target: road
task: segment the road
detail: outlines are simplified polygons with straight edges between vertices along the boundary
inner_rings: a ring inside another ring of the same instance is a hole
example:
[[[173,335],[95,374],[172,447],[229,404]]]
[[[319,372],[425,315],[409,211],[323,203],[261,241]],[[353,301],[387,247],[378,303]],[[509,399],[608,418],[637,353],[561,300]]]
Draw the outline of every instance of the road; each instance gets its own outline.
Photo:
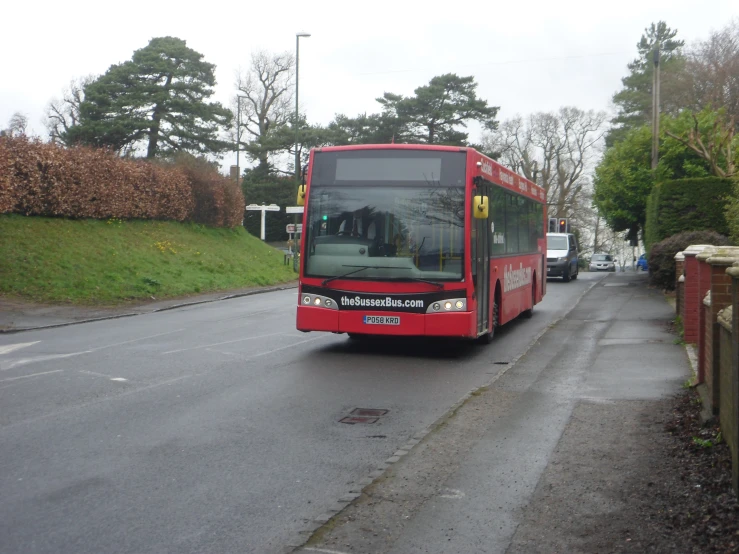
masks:
[[[48,553],[283,552],[303,542],[311,530],[357,495],[358,488],[380,474],[396,451],[416,443],[465,396],[488,383],[523,355],[532,342],[576,305],[580,298],[606,275],[584,273],[573,283],[549,282],[545,301],[536,307],[533,319],[516,321],[504,328],[489,347],[449,341],[350,341],[344,336],[298,333],[294,328],[296,290],[287,290],[129,318],[0,336],[0,550],[4,553]],[[387,410],[375,423],[351,425],[339,422],[357,408]],[[557,439],[542,430],[544,442]]]

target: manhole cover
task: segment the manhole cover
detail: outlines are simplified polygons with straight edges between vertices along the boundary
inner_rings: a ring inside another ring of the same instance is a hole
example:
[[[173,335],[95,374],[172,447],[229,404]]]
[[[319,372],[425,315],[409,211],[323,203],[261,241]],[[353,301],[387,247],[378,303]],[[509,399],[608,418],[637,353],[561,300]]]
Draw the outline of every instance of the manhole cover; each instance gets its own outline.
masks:
[[[377,417],[358,417],[349,416],[342,418],[339,422],[347,424],[371,424],[375,423],[378,419]]]
[[[383,409],[357,408],[351,411],[349,415],[339,420],[339,422],[349,424],[373,424],[377,422],[379,418],[387,414],[389,410]]]
[[[349,414],[353,416],[372,417],[380,417],[387,414],[389,410],[383,409],[374,409],[356,408]]]

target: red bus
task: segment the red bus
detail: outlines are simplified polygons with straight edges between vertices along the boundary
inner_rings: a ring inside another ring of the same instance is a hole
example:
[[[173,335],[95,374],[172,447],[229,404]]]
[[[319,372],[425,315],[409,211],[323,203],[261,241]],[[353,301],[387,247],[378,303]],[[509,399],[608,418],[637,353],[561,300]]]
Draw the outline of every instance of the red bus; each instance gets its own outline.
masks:
[[[530,316],[536,303],[542,301],[546,284],[545,190],[471,148],[425,145],[389,144],[314,148],[311,152],[305,185],[299,186],[298,205],[304,205],[297,316],[297,330],[370,335],[437,336],[475,338],[488,342],[498,327],[522,314]]]

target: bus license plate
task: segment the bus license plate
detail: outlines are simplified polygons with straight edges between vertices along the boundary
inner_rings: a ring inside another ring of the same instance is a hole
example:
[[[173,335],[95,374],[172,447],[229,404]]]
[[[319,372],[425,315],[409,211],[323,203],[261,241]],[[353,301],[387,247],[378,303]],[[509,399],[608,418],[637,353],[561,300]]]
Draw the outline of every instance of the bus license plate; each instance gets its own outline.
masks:
[[[400,317],[396,316],[376,316],[364,315],[364,324],[390,325],[400,325]]]

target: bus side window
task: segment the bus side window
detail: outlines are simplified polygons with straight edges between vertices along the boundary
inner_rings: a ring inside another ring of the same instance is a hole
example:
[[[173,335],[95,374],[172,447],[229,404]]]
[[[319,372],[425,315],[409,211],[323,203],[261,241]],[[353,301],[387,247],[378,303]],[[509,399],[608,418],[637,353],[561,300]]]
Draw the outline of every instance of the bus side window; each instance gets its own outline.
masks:
[[[491,255],[495,256],[500,255],[504,255],[506,250],[506,221],[505,194],[503,190],[496,187],[492,187],[491,200],[491,206],[492,236],[490,241],[491,249]]]

